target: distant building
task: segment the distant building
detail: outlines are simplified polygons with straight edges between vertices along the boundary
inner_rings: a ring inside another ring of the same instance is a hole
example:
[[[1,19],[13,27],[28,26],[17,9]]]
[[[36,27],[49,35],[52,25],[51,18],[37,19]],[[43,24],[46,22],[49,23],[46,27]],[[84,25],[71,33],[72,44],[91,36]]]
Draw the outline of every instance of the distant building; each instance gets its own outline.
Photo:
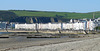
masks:
[[[98,22],[98,26],[100,26],[100,17],[95,20]]]
[[[0,22],[0,29],[5,29],[6,27],[7,22]]]
[[[91,18],[88,22],[87,20],[87,30],[94,30],[95,27],[99,25],[92,19]]]
[[[36,23],[30,24],[15,24],[15,29],[39,29],[40,30],[45,29],[48,30],[46,29],[52,30],[56,30],[60,29],[61,30],[65,29],[68,30],[66,29],[71,30],[94,30],[94,28],[98,26],[98,21],[100,20],[94,19],[71,19],[69,23],[44,23],[46,24],[42,23],[38,23],[34,24]]]
[[[11,28],[15,29],[15,23],[11,23],[5,22],[0,22],[0,29],[13,29]]]
[[[15,24],[15,29],[35,29],[37,27],[35,25],[37,24],[28,24],[24,23],[26,24]]]

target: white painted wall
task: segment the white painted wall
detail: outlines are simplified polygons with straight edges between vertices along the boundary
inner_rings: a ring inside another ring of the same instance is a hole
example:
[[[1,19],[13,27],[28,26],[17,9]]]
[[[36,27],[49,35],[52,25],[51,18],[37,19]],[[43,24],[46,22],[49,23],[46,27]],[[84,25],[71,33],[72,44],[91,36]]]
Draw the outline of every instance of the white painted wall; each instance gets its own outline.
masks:
[[[75,24],[74,22],[74,26],[73,29],[76,30],[84,30],[84,22],[80,22],[78,23],[77,21]]]
[[[85,23],[83,22],[76,22],[74,23],[63,23],[63,29],[67,29],[80,30],[84,30],[85,26]],[[42,23],[38,24],[38,27],[37,25],[38,29],[51,29],[52,30],[61,29],[61,23],[49,23],[45,24]],[[36,29],[36,24],[15,24],[15,29]],[[93,29],[97,26],[96,25],[93,21],[89,20],[91,21],[87,21],[87,30],[95,30]]]
[[[35,24],[15,24],[15,29],[35,29]]]

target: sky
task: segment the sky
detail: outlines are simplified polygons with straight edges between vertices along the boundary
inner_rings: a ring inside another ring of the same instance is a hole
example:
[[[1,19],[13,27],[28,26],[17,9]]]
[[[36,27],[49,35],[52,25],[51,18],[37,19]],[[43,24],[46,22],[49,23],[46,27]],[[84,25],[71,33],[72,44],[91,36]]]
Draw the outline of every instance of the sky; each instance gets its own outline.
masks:
[[[49,11],[64,12],[76,12],[85,13],[89,12],[100,11],[100,0],[0,0],[0,10],[32,10],[45,11]]]

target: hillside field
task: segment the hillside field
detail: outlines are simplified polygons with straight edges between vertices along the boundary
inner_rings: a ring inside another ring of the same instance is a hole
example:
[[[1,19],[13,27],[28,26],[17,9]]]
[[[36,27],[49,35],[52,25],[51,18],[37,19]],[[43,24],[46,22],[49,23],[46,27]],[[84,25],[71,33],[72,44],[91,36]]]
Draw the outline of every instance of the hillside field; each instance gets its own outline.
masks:
[[[44,19],[45,21],[45,18],[50,20],[48,21],[51,22],[49,21],[54,22],[53,18],[54,20],[55,18],[58,22],[59,20],[63,22],[63,21],[66,22],[66,20],[71,19],[78,19],[89,18],[89,19],[93,17],[93,13],[95,14],[95,18],[96,18],[100,17],[100,12],[98,12],[100,11],[96,12],[82,13],[68,12],[60,12],[46,11],[41,11],[27,10],[0,10],[0,21],[11,21],[18,22],[16,21],[21,22],[19,21],[26,22],[30,22],[30,18],[32,22],[33,17],[35,19],[35,23],[38,18],[38,22],[44,21],[45,23]],[[18,19],[20,20],[15,20]],[[42,20],[43,18],[44,20]],[[37,18],[37,19],[36,20],[36,18]],[[41,20],[41,18],[42,18],[42,19]]]

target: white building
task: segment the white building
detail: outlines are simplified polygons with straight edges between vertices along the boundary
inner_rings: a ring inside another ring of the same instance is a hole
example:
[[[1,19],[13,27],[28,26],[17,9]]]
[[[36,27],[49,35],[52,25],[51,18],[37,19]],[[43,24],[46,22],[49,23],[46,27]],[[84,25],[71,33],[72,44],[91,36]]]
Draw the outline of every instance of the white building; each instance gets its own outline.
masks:
[[[40,23],[39,25],[38,23],[38,29],[49,29],[49,24],[44,24]]]
[[[35,25],[37,24],[15,24],[15,29],[35,29]]]
[[[77,22],[73,24],[73,29],[76,30],[85,30],[84,27],[85,27],[85,23],[83,22]]]
[[[54,30],[58,29],[61,29],[61,23],[54,23],[50,25],[50,29],[56,29]]]
[[[36,29],[37,26],[37,29],[47,29],[54,30],[63,29],[76,30],[94,30],[94,29],[97,25],[97,23],[93,20],[90,19],[89,21],[82,21],[72,22],[72,18],[71,21],[71,23],[48,23],[44,24],[42,23],[36,24],[38,23],[34,24],[15,24],[15,29]]]
[[[73,29],[73,23],[63,23],[63,29]]]
[[[89,19],[91,20],[87,21],[87,29],[90,30],[94,30],[94,28],[98,26],[98,23],[93,20]]]

